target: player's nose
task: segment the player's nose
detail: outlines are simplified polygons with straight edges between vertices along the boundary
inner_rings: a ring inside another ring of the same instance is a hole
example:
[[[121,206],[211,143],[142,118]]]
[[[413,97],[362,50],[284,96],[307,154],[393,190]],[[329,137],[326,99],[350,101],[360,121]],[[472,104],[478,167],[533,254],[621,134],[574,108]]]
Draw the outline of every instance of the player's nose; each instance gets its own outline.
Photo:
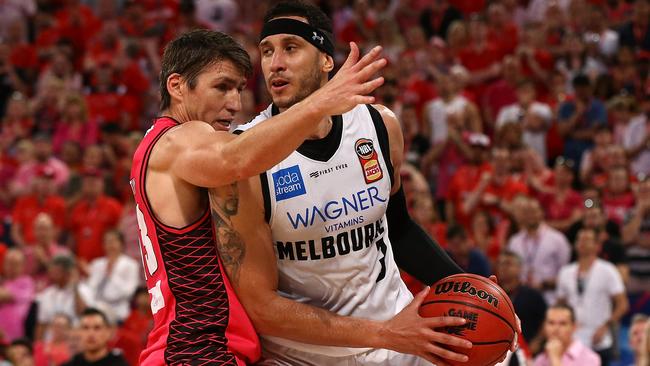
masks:
[[[228,95],[226,99],[225,108],[230,112],[234,114],[240,111],[241,109],[241,93],[236,89],[235,88],[232,92],[228,93]]]
[[[271,60],[270,67],[272,72],[276,72],[278,71],[285,70],[286,69],[286,65],[285,60],[282,54],[282,52],[274,52],[272,58],[271,56]]]

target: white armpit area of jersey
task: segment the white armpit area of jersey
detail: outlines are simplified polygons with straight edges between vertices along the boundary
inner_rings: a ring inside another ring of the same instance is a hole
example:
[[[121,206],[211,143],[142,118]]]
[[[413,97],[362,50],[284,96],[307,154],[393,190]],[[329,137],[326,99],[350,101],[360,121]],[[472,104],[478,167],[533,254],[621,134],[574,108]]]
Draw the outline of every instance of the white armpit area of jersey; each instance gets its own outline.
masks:
[[[164,298],[162,294],[161,287],[161,280],[158,280],[153,288],[149,289],[148,291],[151,296],[151,310],[154,315],[165,306]]]

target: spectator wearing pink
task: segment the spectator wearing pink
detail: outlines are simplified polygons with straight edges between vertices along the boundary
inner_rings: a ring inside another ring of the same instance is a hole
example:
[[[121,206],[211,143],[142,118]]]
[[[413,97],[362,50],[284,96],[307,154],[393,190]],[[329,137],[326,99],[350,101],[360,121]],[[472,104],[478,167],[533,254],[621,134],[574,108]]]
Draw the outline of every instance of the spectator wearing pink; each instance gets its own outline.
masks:
[[[600,356],[587,347],[578,340],[573,338],[576,328],[576,319],[575,314],[572,308],[566,305],[554,305],[547,310],[544,326],[544,332],[547,340],[544,351],[535,358],[533,366],[601,366]]]
[[[98,127],[95,119],[88,119],[88,113],[85,100],[81,95],[75,94],[69,94],[65,100],[63,108],[62,118],[56,125],[52,143],[53,149],[56,154],[60,153],[64,142],[71,141],[77,142],[83,148],[96,143],[98,139]]]
[[[608,218],[620,225],[622,225],[629,212],[632,210],[635,204],[635,197],[630,187],[630,181],[628,172],[625,167],[619,166],[613,168],[609,171],[606,188],[603,193],[602,203]]]
[[[37,165],[35,157],[35,151],[34,144],[28,139],[23,139],[16,144],[15,159],[17,164],[15,173],[12,177],[9,183],[9,189],[12,196],[17,197],[29,193],[31,183],[36,175]]]
[[[64,186],[68,181],[70,173],[69,169],[63,161],[54,156],[53,152],[51,139],[49,135],[40,134],[33,137],[36,160],[41,164],[45,165],[54,171],[54,182],[57,190]]]
[[[521,230],[511,238],[508,244],[509,249],[519,255],[522,259],[522,282],[529,286],[543,291],[548,304],[554,303],[555,297],[556,277],[561,267],[569,263],[571,252],[570,244],[562,233],[543,222],[543,211],[538,201],[532,197],[522,200],[521,207],[516,211]]]
[[[25,274],[24,268],[25,260],[24,255],[19,250],[13,249],[9,249],[5,255],[4,259],[3,274],[2,281],[0,281],[0,332],[4,333],[4,338],[9,341],[15,340],[24,336],[24,328],[25,320],[31,304],[34,299],[34,285],[31,277]]]
[[[23,250],[26,262],[26,272],[34,279],[37,291],[38,292],[48,286],[48,264],[51,258],[60,255],[71,255],[70,250],[60,245],[56,241],[56,228],[52,217],[48,214],[43,212],[36,216],[33,226],[35,241],[33,245],[25,246]]]

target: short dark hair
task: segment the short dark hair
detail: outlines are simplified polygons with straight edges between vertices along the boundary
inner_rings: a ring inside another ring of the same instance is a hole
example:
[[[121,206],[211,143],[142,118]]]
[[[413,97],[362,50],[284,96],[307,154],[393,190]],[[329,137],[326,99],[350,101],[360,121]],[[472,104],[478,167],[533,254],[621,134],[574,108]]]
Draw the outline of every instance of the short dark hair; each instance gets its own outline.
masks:
[[[101,317],[103,321],[106,326],[111,326],[111,324],[108,318],[105,313],[95,308],[89,307],[85,309],[84,309],[80,316],[80,319],[87,317],[93,316],[97,316]]]
[[[50,265],[60,267],[66,271],[70,271],[74,269],[75,267],[75,259],[67,255],[63,255],[61,254],[53,257],[50,263]]]
[[[579,233],[585,231],[589,231],[593,232],[596,242],[598,242],[598,237],[602,230],[600,228],[594,227],[588,227],[582,226],[584,227],[580,228],[576,234],[576,240]]]
[[[578,74],[573,78],[572,83],[573,87],[589,87],[591,86],[591,82],[589,78],[586,75],[582,74]]]
[[[29,338],[20,338],[13,340],[9,345],[9,347],[16,346],[22,346],[26,347],[29,351],[30,355],[33,351],[33,345]]]
[[[446,239],[452,239],[457,238],[466,239],[467,235],[465,231],[462,226],[453,224],[449,226],[446,232]]]
[[[291,1],[284,1],[280,2],[267,11],[262,22],[266,23],[275,18],[290,16],[297,16],[305,18],[308,24],[330,34],[328,34],[332,40],[333,28],[332,23],[328,16],[317,6],[312,4],[309,4],[299,0],[293,0]]]
[[[515,259],[519,265],[521,265],[523,261],[520,255],[517,253],[509,249],[505,249],[498,255],[501,257],[507,257]]]
[[[573,324],[574,323],[576,322],[575,313],[574,309],[570,305],[565,302],[559,302],[555,304],[548,307],[548,310],[555,309],[565,310],[569,311],[570,315],[570,318]]]
[[[125,238],[124,234],[120,231],[116,229],[111,229],[107,231],[106,231],[104,235],[111,234],[116,236],[122,247],[126,246],[125,245]]]
[[[191,90],[195,87],[198,75],[207,67],[216,63],[224,61],[231,61],[245,77],[249,77],[252,73],[252,66],[248,52],[230,36],[220,32],[207,30],[194,30],[181,35],[169,43],[165,48],[162,59],[160,77],[161,111],[170,107],[171,97],[167,88],[167,80],[171,74],[177,73],[184,77]]]

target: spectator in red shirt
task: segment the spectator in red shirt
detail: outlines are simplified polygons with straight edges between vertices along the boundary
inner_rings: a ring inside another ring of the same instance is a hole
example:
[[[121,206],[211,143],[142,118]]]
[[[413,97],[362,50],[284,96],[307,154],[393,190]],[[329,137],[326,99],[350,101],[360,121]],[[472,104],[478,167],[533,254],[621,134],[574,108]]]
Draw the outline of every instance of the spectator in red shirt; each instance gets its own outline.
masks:
[[[492,163],[493,171],[487,171],[482,173],[478,184],[474,190],[465,198],[462,204],[462,208],[465,213],[471,216],[475,209],[480,208],[487,210],[496,218],[497,223],[504,219],[512,215],[511,201],[518,195],[528,195],[529,191],[527,186],[512,175],[510,169],[510,153],[507,148],[493,148],[492,155]]]
[[[574,176],[575,162],[560,157],[556,161],[555,165],[552,185],[539,184],[536,180],[529,180],[530,184],[535,188],[540,203],[544,209],[547,224],[560,231],[565,232],[576,222],[582,217],[582,197],[579,192],[575,191],[572,187]]]
[[[459,57],[462,64],[470,72],[469,83],[472,87],[470,89],[480,100],[481,99],[486,88],[486,82],[493,80],[501,74],[501,53],[498,45],[491,42],[488,38],[488,30],[486,21],[482,16],[474,15],[469,23],[470,44],[461,50]]]
[[[478,211],[472,216],[471,225],[469,233],[471,240],[475,247],[487,256],[491,261],[493,265],[501,251],[501,250],[505,245],[505,241],[508,227],[509,227],[508,223],[504,221],[497,226],[494,220],[487,211]]]
[[[543,28],[540,23],[528,23],[522,35],[521,41],[515,52],[521,63],[523,75],[536,81],[538,95],[542,98],[547,95],[547,91],[546,83],[554,66],[553,56],[547,49],[546,41]]]
[[[521,77],[521,70],[518,58],[511,56],[505,56],[502,63],[502,77],[488,85],[481,101],[482,114],[486,131],[489,135],[495,130],[496,118],[503,107],[516,103],[517,99],[516,90],[518,81]]]
[[[121,348],[124,352],[125,357],[133,365],[137,364],[139,355],[146,345],[147,341],[148,335],[153,326],[153,318],[151,312],[149,294],[145,287],[138,288],[133,296],[133,304],[131,312],[117,332],[116,347]],[[133,340],[136,342],[124,342],[127,340]]]
[[[55,14],[60,31],[62,36],[70,40],[77,54],[82,54],[89,39],[91,39],[101,26],[101,20],[96,17],[93,11],[89,6],[82,4],[80,0],[66,0],[65,5]]]
[[[15,68],[20,70],[21,73],[27,82],[32,83],[35,79],[36,74],[38,70],[38,61],[35,47],[28,42],[27,31],[27,26],[25,20],[17,20],[9,25],[5,42],[10,48],[10,61]]]
[[[506,9],[503,4],[497,2],[492,4],[487,8],[488,24],[488,39],[493,43],[497,45],[499,49],[501,57],[514,53],[518,43],[518,29],[515,23],[511,21],[508,21],[508,15]]]
[[[105,20],[101,29],[98,33],[95,38],[90,41],[85,54],[85,58],[83,64],[83,70],[90,71],[99,65],[106,63],[113,63],[119,54],[123,49],[123,45],[120,38],[120,26],[117,20]]]
[[[117,86],[115,83],[115,71],[109,62],[104,62],[95,67],[91,83],[91,92],[85,97],[89,112],[89,119],[96,120],[99,125],[110,122],[118,122],[122,120],[123,112],[121,105],[121,97],[117,91]]]
[[[608,164],[611,159],[609,155],[610,149],[613,145],[613,135],[609,126],[606,125],[602,125],[597,127],[594,133],[594,147],[590,150],[584,152],[582,156],[582,161],[580,165],[580,181],[588,185],[594,185],[601,188],[604,183],[596,181],[598,177],[608,171]]]
[[[607,217],[621,226],[631,209],[632,210],[635,204],[635,197],[630,187],[629,173],[625,167],[620,166],[612,168],[608,173],[608,176],[606,188],[603,193],[602,203]]]
[[[104,184],[102,172],[94,169],[89,169],[84,172],[82,183],[82,197],[72,208],[68,228],[71,232],[76,254],[81,261],[89,262],[93,259],[100,257],[104,255],[103,242],[103,236],[108,230],[115,229],[121,216],[122,210],[121,204],[113,198],[109,197],[104,194]]]
[[[353,12],[348,22],[347,23],[336,37],[339,40],[344,43],[351,42],[356,42],[363,49],[375,40],[376,20],[372,11],[370,11],[370,7],[367,0],[354,0],[353,5]]]
[[[35,238],[33,226],[36,218],[39,214],[44,212],[48,214],[53,218],[58,229],[63,228],[66,213],[65,208],[65,202],[63,198],[55,194],[53,179],[55,174],[49,166],[39,166],[37,169],[37,174],[32,186],[32,194],[19,198],[14,207],[12,215],[11,237],[14,244],[19,246],[32,245],[35,243]]]
[[[49,336],[47,340],[39,340],[34,343],[34,366],[58,366],[69,360],[73,354],[71,345],[72,341],[71,339],[72,327],[71,320],[64,314],[59,314],[54,316],[53,320],[48,326],[47,332]]]
[[[469,228],[471,217],[471,213],[463,210],[463,203],[468,195],[473,191],[479,180],[483,172],[492,170],[489,160],[490,148],[490,139],[486,135],[480,134],[470,134],[468,137],[468,143],[472,148],[471,158],[456,171],[450,183],[449,190],[449,199],[451,202],[445,206],[446,218],[452,222],[457,222]]]

